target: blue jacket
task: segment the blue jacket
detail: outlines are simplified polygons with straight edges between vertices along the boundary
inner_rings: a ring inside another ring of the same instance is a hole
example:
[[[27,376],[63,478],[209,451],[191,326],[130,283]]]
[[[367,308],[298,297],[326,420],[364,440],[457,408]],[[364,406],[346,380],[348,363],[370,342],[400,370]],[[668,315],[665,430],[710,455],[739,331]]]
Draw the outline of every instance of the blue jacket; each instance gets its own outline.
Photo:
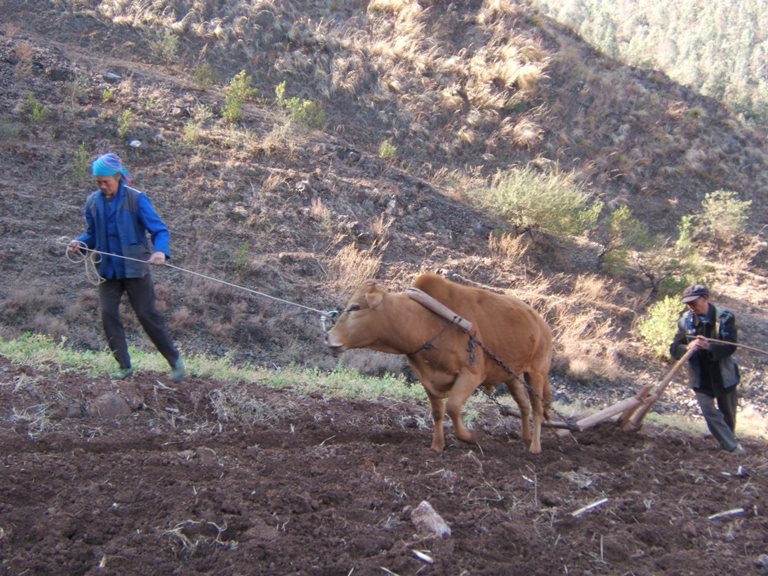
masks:
[[[689,385],[696,390],[715,396],[720,392],[729,391],[740,382],[739,368],[732,356],[737,347],[730,344],[710,342],[710,348],[706,350],[698,350],[688,360]],[[679,320],[677,333],[670,347],[671,358],[679,359],[686,353],[688,343],[698,335],[734,343],[737,343],[737,330],[735,318],[732,312],[724,309],[719,311],[710,302],[707,314],[700,318],[693,311],[689,310],[682,314]]]
[[[135,278],[146,276],[150,268],[145,262],[151,253],[147,233],[151,236],[153,251],[161,251],[170,259],[170,234],[166,226],[153,207],[151,202],[145,194],[126,185],[121,180],[118,192],[110,203],[99,189],[90,194],[86,202],[85,214],[87,229],[78,239],[89,248],[135,259],[130,260],[102,255],[99,265],[99,274],[106,279]]]

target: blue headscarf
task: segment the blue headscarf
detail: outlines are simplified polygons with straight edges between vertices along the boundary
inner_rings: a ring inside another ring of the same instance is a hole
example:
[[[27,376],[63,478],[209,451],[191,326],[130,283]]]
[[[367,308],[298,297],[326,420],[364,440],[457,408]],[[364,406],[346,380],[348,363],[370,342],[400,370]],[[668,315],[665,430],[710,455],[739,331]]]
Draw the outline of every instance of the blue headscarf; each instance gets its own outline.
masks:
[[[120,158],[117,154],[111,152],[100,156],[92,163],[92,174],[96,177],[102,177],[113,176],[119,173],[123,175],[127,183],[131,182],[127,169],[124,167]]]

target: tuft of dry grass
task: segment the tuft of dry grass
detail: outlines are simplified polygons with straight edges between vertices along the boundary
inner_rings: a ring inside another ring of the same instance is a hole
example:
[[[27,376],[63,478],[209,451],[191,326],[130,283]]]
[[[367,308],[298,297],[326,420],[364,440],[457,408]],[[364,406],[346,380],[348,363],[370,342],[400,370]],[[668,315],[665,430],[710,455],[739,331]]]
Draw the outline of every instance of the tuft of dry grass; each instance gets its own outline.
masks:
[[[371,232],[377,244],[382,245],[388,241],[390,234],[390,229],[395,220],[394,218],[383,212],[370,225]]]
[[[407,9],[413,10],[416,3],[412,0],[371,0],[368,5],[368,12],[387,12],[395,14],[399,14]]]
[[[381,256],[374,255],[378,245],[374,245],[368,250],[360,250],[350,244],[341,248],[331,259],[328,266],[330,285],[344,300],[350,296],[352,292],[366,280],[375,278],[381,266]]]
[[[530,245],[522,235],[517,236],[505,233],[498,235],[491,233],[488,239],[488,245],[489,251],[492,257],[502,261],[507,264],[515,264],[521,262],[529,250]]]
[[[584,381],[596,376],[612,379],[618,378],[621,374],[618,348],[615,343],[615,327],[613,318],[596,308],[588,307],[576,310],[566,306],[560,308],[560,314],[553,326],[559,353],[568,374],[575,379]]]
[[[512,140],[517,147],[524,149],[531,150],[543,141],[544,131],[541,126],[534,122],[525,118],[523,118],[517,122],[512,130]]]

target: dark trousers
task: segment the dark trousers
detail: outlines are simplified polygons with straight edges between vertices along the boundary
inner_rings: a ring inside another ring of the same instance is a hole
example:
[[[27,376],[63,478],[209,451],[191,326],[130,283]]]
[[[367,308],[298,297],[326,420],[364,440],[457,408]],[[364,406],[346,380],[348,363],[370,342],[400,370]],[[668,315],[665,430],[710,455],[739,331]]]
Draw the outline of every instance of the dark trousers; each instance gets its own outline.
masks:
[[[142,278],[132,278],[107,280],[99,286],[102,321],[109,347],[121,368],[130,368],[131,364],[124,328],[119,311],[120,304],[124,291],[128,294],[129,302],[145,332],[157,349],[173,368],[179,357],[179,352],[172,340],[165,326],[164,320],[156,308],[154,287],[150,274]]]
[[[732,452],[738,444],[735,434],[736,415],[738,396],[735,386],[726,392],[713,397],[701,392],[696,391],[697,400],[710,432],[718,441],[722,448]]]

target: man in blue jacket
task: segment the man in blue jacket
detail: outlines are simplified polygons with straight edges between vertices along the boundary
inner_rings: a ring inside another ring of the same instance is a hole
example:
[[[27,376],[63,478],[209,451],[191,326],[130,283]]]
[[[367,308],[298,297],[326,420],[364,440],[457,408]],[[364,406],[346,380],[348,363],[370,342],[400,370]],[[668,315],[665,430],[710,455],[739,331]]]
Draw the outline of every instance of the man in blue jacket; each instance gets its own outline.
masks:
[[[99,189],[90,194],[86,202],[85,215],[87,226],[86,232],[70,243],[68,249],[75,253],[84,247],[103,253],[97,268],[102,279],[99,288],[102,321],[108,344],[119,365],[119,370],[110,376],[121,380],[133,374],[124,328],[118,312],[123,293],[127,293],[131,305],[139,321],[152,342],[171,367],[171,380],[180,381],[185,377],[184,363],[166,328],[162,317],[156,308],[154,288],[148,264],[161,265],[170,257],[170,233],[145,194],[129,186],[128,173],[119,157],[113,153],[106,153],[92,163],[92,173]],[[147,237],[148,233],[152,241],[152,251]]]
[[[737,385],[740,379],[738,366],[732,356],[736,349],[732,343],[737,343],[737,330],[735,318],[731,311],[723,309],[718,310],[709,300],[710,292],[704,285],[696,284],[684,289],[682,301],[687,308],[678,321],[678,330],[670,348],[671,358],[679,359],[690,349],[697,350],[688,359],[689,382],[695,393],[696,398],[709,430],[724,450],[739,454],[744,452],[735,435],[737,400]]]

